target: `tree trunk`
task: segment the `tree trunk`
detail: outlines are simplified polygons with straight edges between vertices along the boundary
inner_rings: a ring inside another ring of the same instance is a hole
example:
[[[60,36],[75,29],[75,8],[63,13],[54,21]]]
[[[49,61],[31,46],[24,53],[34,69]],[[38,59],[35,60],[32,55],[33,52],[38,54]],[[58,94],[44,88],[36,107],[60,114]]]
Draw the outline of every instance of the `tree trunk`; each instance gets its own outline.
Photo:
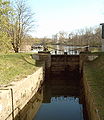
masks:
[[[18,46],[15,46],[13,42],[12,45],[15,53],[17,53],[19,52],[19,50]]]
[[[19,53],[19,48],[17,46],[14,51],[16,52],[14,53]]]

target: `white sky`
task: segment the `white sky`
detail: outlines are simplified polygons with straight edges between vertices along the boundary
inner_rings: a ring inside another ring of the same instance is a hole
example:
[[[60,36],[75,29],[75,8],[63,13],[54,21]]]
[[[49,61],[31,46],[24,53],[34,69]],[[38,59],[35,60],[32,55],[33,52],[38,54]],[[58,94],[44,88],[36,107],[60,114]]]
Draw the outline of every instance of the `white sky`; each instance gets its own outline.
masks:
[[[39,26],[35,28],[36,32],[32,32],[32,36],[35,37],[46,37],[44,36],[50,37],[54,34],[58,33],[60,31],[71,32],[77,29],[79,29],[87,27],[92,27],[98,25],[103,22],[104,22],[104,11],[103,6],[104,8],[104,0],[30,0],[30,4],[33,12],[37,13],[36,14],[34,19],[38,22],[35,23]]]

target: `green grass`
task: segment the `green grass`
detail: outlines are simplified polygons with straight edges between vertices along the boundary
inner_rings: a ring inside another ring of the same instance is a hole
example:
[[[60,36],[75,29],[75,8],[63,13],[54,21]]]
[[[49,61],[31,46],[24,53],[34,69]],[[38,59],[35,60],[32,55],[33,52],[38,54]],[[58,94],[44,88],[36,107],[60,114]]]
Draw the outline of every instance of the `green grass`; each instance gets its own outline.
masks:
[[[99,56],[96,60],[85,63],[84,70],[85,76],[87,79],[92,91],[94,98],[95,101],[98,109],[99,109],[99,113],[103,120],[104,118],[104,53],[95,53],[93,54],[98,54],[98,56]]]
[[[36,61],[31,58],[31,54],[21,53],[12,53],[10,54],[0,54],[0,85],[7,84],[11,83],[9,82],[20,80],[28,75],[33,73],[38,67],[36,65]]]

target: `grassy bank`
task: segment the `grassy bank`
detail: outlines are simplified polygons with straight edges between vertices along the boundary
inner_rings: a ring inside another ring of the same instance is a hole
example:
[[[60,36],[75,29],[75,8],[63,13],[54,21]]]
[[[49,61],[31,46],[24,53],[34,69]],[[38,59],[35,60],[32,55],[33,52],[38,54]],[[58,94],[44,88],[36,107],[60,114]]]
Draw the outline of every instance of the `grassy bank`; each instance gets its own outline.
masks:
[[[98,57],[99,56],[96,60],[85,63],[84,70],[85,77],[86,77],[91,88],[91,91],[94,97],[94,101],[96,102],[96,105],[99,111],[98,111],[100,115],[102,118],[102,120],[104,119],[104,53],[98,53]]]
[[[33,73],[37,69],[35,60],[32,59],[30,54],[22,53],[13,53],[9,54],[0,54],[0,85],[3,84],[7,84],[13,81],[16,81],[21,79],[27,76],[28,75]]]

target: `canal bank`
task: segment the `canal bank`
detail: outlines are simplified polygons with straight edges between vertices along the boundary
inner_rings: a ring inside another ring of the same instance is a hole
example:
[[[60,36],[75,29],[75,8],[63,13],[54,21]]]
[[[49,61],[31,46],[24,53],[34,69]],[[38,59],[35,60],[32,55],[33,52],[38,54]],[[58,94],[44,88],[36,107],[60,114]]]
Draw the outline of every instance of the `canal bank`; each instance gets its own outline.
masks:
[[[90,120],[104,120],[104,54],[103,52],[101,53],[87,53],[86,55],[86,59],[84,63],[83,64],[83,73],[82,71],[83,79],[82,77],[84,87],[86,103],[88,113],[89,117]],[[84,56],[84,54],[81,55]]]
[[[13,120],[15,119],[20,120],[18,119],[27,120],[25,119],[30,120],[32,119],[32,114],[27,114],[30,112],[26,111],[24,112],[26,113],[22,113],[22,111],[30,100],[32,99],[34,95],[38,90],[44,80],[44,67],[41,67],[31,75],[27,76],[28,77],[16,82],[12,82],[12,83],[8,85],[10,86],[0,87],[0,120]]]

